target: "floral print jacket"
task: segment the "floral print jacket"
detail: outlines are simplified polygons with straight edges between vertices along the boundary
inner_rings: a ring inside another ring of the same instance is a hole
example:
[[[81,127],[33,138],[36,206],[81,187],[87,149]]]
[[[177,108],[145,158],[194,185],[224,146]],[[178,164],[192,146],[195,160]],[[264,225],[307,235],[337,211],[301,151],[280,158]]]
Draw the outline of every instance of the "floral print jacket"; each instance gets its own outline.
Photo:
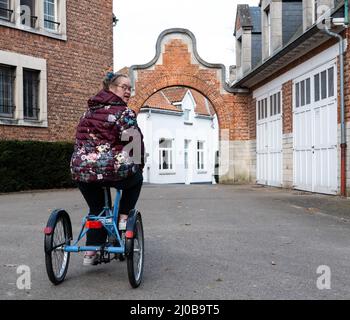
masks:
[[[144,163],[144,149],[143,136],[140,129],[137,124],[135,112],[128,108],[120,98],[109,91],[101,90],[97,95],[88,100],[88,109],[81,118],[77,127],[75,144],[70,166],[73,180],[83,182],[101,182],[118,181],[129,177],[138,171],[143,169]],[[132,139],[128,138],[132,135]]]

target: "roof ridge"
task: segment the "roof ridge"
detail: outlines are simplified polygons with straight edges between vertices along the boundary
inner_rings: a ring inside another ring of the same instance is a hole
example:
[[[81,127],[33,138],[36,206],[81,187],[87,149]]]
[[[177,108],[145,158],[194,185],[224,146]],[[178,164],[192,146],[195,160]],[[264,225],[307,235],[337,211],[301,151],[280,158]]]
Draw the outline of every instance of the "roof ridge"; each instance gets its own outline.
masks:
[[[172,104],[170,100],[168,98],[164,93],[163,90],[160,90],[160,92],[165,99],[166,99],[169,104]]]

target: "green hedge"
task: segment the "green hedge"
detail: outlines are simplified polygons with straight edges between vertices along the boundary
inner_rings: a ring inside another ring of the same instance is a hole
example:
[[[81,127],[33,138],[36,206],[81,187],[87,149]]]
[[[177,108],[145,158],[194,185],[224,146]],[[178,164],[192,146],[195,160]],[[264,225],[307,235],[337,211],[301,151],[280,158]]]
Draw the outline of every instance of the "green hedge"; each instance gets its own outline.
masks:
[[[76,187],[71,178],[69,167],[70,160],[73,150],[73,143],[65,142],[49,142],[27,141],[0,141],[0,192],[8,192],[26,190],[42,189],[63,188]]]

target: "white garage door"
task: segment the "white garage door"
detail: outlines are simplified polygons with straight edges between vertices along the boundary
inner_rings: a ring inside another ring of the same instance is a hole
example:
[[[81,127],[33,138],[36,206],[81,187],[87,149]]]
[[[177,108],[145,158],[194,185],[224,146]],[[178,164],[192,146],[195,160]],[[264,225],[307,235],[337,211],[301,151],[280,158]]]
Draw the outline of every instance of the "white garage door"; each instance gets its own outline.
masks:
[[[293,156],[294,165],[293,174],[294,186],[298,189],[316,192],[332,194],[337,194],[337,107],[336,64],[333,62],[316,69],[304,76],[295,80],[293,86],[294,101],[293,114],[293,145],[294,149]]]
[[[281,186],[282,182],[282,119],[281,115],[282,111],[281,92],[279,91],[261,98],[257,102],[257,183],[275,186]]]

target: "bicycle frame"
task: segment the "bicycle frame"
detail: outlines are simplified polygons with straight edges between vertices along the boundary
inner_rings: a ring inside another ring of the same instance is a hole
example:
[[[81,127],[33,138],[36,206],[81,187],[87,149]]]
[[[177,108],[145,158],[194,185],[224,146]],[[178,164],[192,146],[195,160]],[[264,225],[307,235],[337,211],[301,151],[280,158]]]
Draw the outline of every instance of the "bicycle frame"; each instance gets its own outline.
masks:
[[[117,226],[118,219],[119,213],[119,203],[121,195],[121,191],[117,190],[115,199],[113,213],[109,206],[108,199],[107,188],[104,188],[105,198],[105,205],[103,209],[99,215],[88,215],[83,218],[82,227],[79,234],[77,239],[73,245],[68,246],[64,246],[63,251],[68,252],[93,251],[98,251],[102,250],[108,253],[117,253],[121,254],[125,253],[125,249],[124,240],[121,239]],[[87,226],[87,221],[97,222],[102,223],[101,228],[105,228],[109,236],[115,236],[118,241],[120,245],[115,247],[111,246],[78,246],[79,241],[84,237],[89,229]]]

